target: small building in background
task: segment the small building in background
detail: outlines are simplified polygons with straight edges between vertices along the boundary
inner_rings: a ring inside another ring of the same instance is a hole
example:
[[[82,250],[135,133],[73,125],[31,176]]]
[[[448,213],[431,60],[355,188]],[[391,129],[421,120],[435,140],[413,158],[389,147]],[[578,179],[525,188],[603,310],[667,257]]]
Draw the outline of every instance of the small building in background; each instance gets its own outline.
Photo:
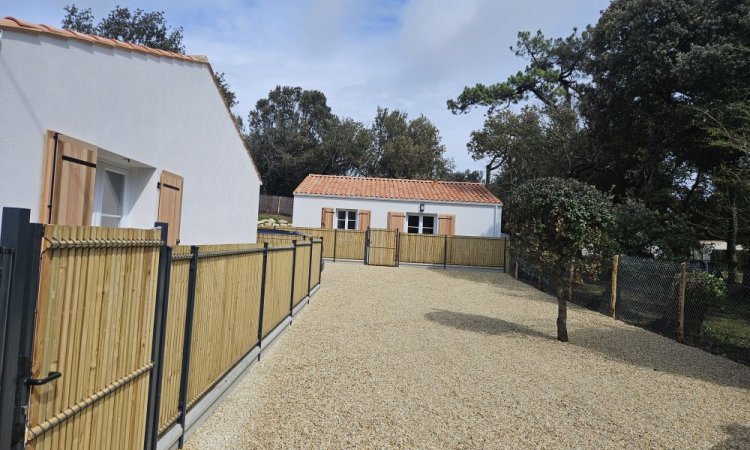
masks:
[[[311,174],[296,188],[294,195],[293,226],[299,227],[332,228],[350,230],[365,230],[369,228],[380,228],[398,230],[403,233],[480,236],[496,237],[501,235],[502,217],[502,202],[489,191],[484,184],[472,182],[457,182],[322,175]]]
[[[214,79],[212,69],[205,57],[183,55],[9,18],[0,21],[0,206],[28,208],[34,221],[63,225],[150,228],[156,221],[169,223],[169,242],[196,244],[255,242],[259,192],[261,180]]]

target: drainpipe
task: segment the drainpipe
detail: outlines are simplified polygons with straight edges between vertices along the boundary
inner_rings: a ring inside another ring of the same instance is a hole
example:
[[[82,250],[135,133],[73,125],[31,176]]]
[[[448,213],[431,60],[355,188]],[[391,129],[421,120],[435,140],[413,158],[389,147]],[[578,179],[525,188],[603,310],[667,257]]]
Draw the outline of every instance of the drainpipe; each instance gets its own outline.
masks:
[[[497,237],[497,205],[494,206],[493,221],[493,232],[492,236],[495,237]]]

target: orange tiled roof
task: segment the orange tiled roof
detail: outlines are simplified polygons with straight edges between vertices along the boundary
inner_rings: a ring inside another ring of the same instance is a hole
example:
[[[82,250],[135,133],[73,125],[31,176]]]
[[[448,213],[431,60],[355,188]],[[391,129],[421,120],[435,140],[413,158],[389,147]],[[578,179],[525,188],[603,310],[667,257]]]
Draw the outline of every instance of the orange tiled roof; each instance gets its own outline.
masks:
[[[12,17],[7,17],[0,20],[0,29],[12,29],[20,31],[45,34],[65,39],[73,39],[126,50],[135,51],[146,54],[205,64],[208,63],[206,58],[202,56],[192,56],[148,47],[93,35],[85,34],[70,30],[61,29],[47,25],[42,25],[35,24]]]
[[[294,194],[391,199],[417,200],[447,202],[497,204],[502,205],[501,201],[490,192],[484,184],[473,182],[454,182],[423,180],[376,178],[326,175],[318,175],[312,174],[307,176],[295,190]]]

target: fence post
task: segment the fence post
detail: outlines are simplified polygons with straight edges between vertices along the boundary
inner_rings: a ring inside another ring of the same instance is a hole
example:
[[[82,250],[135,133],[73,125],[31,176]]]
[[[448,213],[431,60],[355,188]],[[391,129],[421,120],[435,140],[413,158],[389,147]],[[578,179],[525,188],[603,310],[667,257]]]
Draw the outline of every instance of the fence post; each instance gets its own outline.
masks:
[[[514,268],[514,278],[517,280],[519,277],[519,268],[520,264],[519,263],[521,251],[520,250],[520,245],[518,249],[516,249],[516,254]]]
[[[616,319],[616,311],[617,289],[617,283],[619,264],[619,255],[615,255],[613,259],[612,277],[611,286],[611,294],[609,310],[610,316],[614,319]]]
[[[191,246],[191,257],[189,271],[188,287],[185,324],[184,331],[182,362],[179,392],[178,403],[180,414],[179,422],[181,426],[182,430],[178,443],[178,448],[182,448],[184,443],[184,438],[187,410],[187,397],[189,382],[191,352],[195,301],[198,270],[198,260],[199,246]]]
[[[447,245],[448,240],[448,236],[447,233],[444,237],[444,261],[443,268],[446,269],[447,267],[447,250],[448,246]]]
[[[311,283],[312,265],[313,255],[314,237],[311,236],[310,239],[309,261],[308,270],[308,297],[310,296],[311,288]]]
[[[294,301],[295,282],[296,274],[296,267],[297,245],[297,239],[292,240],[293,248],[292,274],[291,286],[290,301],[290,317],[293,317]]]
[[[29,391],[24,381],[31,376],[31,359],[33,348],[34,317],[39,285],[39,272],[41,253],[41,243],[44,230],[43,224],[30,223],[30,209],[2,208],[2,231],[0,237],[0,245],[13,250],[13,268],[10,272],[4,269],[3,278],[11,276],[6,308],[6,326],[4,335],[0,335],[2,377],[0,377],[0,448],[5,449],[22,450],[24,446],[26,415],[25,407],[29,400]]]
[[[364,264],[367,265],[368,263],[368,254],[370,234],[370,229],[369,226],[365,232],[364,257]]]
[[[263,335],[263,321],[264,311],[265,295],[266,285],[267,271],[268,249],[269,246],[268,243],[264,243],[264,247],[262,267],[262,274],[261,285],[260,298],[259,315],[258,338],[258,344],[260,350],[261,346]],[[260,360],[261,352],[258,352],[258,360]]]
[[[676,339],[681,343],[684,341],[684,316],[686,288],[686,262],[680,264],[679,292],[678,297],[678,315]]]
[[[503,270],[507,273],[510,269],[510,261],[508,257],[509,255],[509,243],[507,239],[504,239],[503,242],[504,250],[503,255],[504,253]]]
[[[396,267],[400,267],[400,233],[399,229],[395,229],[396,237],[396,243],[395,256],[396,262],[395,260]]]
[[[334,228],[334,232],[333,249],[333,262],[336,262],[336,258],[337,240],[337,228]]]
[[[323,255],[324,247],[323,249],[324,242],[323,244],[323,240],[321,237],[321,248],[320,255],[319,274],[319,278],[318,285],[320,285],[322,281],[323,261]]]
[[[152,361],[153,365],[149,382],[149,393],[146,420],[145,449],[156,449],[158,437],[159,417],[164,353],[165,335],[164,330],[167,318],[168,301],[170,280],[172,248],[167,245],[168,223],[156,223],[155,226],[161,228],[161,236],[162,244],[160,250],[158,270],[157,287],[154,318],[154,329],[152,339]]]

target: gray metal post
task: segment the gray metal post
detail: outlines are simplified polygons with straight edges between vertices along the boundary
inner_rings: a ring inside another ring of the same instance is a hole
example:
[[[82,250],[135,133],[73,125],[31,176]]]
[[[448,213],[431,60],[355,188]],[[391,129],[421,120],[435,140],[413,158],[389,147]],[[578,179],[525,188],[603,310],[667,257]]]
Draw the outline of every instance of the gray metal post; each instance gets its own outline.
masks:
[[[192,246],[189,271],[188,288],[184,334],[180,387],[178,401],[178,406],[180,413],[179,423],[183,429],[178,442],[178,448],[182,448],[184,443],[184,436],[186,424],[187,408],[187,396],[189,381],[192,340],[194,311],[197,285],[199,248],[198,246]]]
[[[161,228],[161,239],[163,243],[160,250],[157,285],[157,298],[155,303],[154,326],[152,345],[152,360],[153,364],[150,377],[144,449],[156,449],[158,437],[159,419],[159,414],[161,395],[165,338],[165,330],[167,317],[171,264],[172,248],[167,245],[168,229],[168,223],[156,223],[155,226]]]
[[[9,249],[13,252],[13,271],[2,276],[11,276],[5,314],[7,324],[4,335],[0,337],[2,348],[2,377],[0,377],[0,449],[22,450],[24,446],[26,415],[26,407],[29,401],[29,390],[24,382],[31,377],[31,359],[33,347],[34,315],[38,293],[41,244],[43,233],[43,225],[30,222],[30,209],[3,208],[2,217],[2,233],[0,237],[0,246]]]

